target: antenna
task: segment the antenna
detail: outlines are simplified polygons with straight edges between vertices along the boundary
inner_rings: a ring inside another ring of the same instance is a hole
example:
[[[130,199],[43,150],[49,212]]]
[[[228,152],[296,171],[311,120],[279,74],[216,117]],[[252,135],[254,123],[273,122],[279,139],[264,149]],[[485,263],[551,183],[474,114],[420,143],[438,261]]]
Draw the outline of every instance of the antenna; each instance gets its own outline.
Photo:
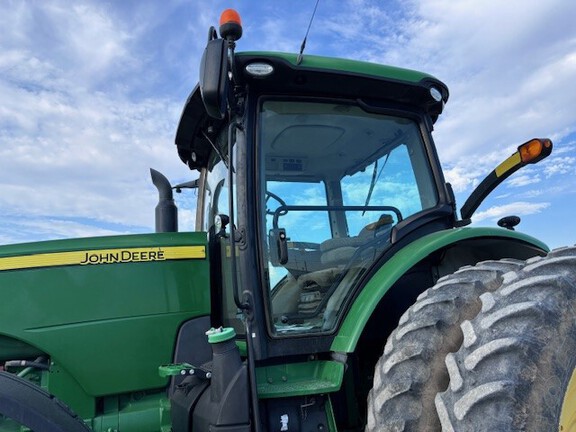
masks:
[[[298,65],[302,62],[304,49],[305,49],[307,39],[314,17],[320,0],[316,0],[316,2],[307,30],[303,41],[301,45],[299,54],[297,60],[297,65]]]

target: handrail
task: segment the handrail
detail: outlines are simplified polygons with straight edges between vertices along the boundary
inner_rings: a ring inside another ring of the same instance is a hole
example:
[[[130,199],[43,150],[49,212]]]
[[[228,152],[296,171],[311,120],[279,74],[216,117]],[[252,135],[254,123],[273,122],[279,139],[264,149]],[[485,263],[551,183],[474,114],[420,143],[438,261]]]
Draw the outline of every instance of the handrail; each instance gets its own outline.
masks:
[[[402,214],[398,208],[391,206],[338,206],[310,205],[281,205],[274,211],[273,222],[273,228],[278,228],[278,219],[281,214],[284,214],[288,211],[390,211],[396,214],[398,222],[402,221]]]

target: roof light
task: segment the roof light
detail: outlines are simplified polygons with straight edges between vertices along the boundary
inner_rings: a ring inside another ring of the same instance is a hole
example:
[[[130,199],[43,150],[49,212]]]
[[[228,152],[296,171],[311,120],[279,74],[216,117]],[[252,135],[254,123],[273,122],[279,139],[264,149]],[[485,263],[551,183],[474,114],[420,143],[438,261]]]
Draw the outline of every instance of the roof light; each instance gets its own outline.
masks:
[[[267,63],[261,62],[256,62],[248,64],[245,68],[246,72],[247,72],[251,75],[258,77],[264,77],[272,74],[274,70],[273,66]]]
[[[436,102],[440,102],[442,99],[442,95],[440,91],[435,87],[431,87],[429,91],[431,96]]]
[[[242,31],[241,20],[240,16],[236,10],[232,9],[227,9],[222,12],[220,19],[220,26],[219,30],[221,38],[228,39],[234,41],[238,40],[242,35]]]

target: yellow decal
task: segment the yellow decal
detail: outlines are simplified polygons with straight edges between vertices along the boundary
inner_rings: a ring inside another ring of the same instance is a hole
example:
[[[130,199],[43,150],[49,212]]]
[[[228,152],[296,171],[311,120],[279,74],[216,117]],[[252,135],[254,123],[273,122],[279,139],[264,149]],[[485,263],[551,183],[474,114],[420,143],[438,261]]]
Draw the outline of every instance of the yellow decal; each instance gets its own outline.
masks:
[[[226,258],[231,258],[231,247],[228,245],[226,245]],[[236,256],[238,256],[240,252],[240,250],[238,246],[237,245],[235,249],[236,253]]]
[[[127,248],[115,249],[103,249],[48,253],[20,256],[0,258],[0,271],[44,267],[62,266],[71,265],[91,265],[121,263],[146,262],[171,260],[190,259],[204,259],[206,256],[205,246],[171,246],[166,247]]]
[[[496,167],[495,172],[497,177],[500,177],[509,170],[514,167],[520,163],[521,163],[521,157],[519,152],[516,152],[511,156],[499,165]]]

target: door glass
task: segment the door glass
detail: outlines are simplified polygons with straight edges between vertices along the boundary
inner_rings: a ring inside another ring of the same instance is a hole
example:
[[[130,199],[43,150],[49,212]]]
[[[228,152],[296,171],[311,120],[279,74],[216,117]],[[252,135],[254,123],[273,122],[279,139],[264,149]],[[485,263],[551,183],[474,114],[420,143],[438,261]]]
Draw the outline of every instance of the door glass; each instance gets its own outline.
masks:
[[[262,213],[265,217],[265,232],[261,234],[266,276],[270,295],[269,302],[273,333],[277,335],[332,331],[343,303],[354,287],[388,246],[392,227],[399,221],[437,205],[437,193],[419,127],[412,119],[369,113],[352,104],[300,101],[267,100],[260,106],[259,143],[264,193],[261,199]]]
[[[218,151],[213,151],[207,169],[205,195],[205,214],[204,219],[205,229],[209,234],[209,242],[211,265],[217,267],[218,280],[212,280],[212,289],[221,289],[222,313],[222,319],[224,326],[233,327],[237,334],[243,334],[245,330],[242,320],[242,312],[237,306],[234,298],[231,262],[230,227],[228,222],[231,215],[230,210],[230,197],[228,147],[228,127],[223,127],[215,142]],[[233,183],[234,220],[237,220],[236,184]],[[234,147],[233,163],[236,161],[236,147]],[[236,270],[243,271],[239,265]],[[237,181],[233,175],[233,182]],[[242,279],[238,277],[238,281]]]
[[[326,195],[323,183],[296,183],[269,181],[267,185],[266,208],[266,222],[267,232],[273,229],[273,216],[275,212],[283,203],[300,206],[326,206]],[[306,243],[318,244],[323,240],[331,236],[326,211],[291,211],[282,215],[282,225],[291,236],[287,239],[292,245]],[[285,266],[269,266],[270,285],[275,286],[290,273]],[[301,226],[308,226],[310,230],[301,230]]]

